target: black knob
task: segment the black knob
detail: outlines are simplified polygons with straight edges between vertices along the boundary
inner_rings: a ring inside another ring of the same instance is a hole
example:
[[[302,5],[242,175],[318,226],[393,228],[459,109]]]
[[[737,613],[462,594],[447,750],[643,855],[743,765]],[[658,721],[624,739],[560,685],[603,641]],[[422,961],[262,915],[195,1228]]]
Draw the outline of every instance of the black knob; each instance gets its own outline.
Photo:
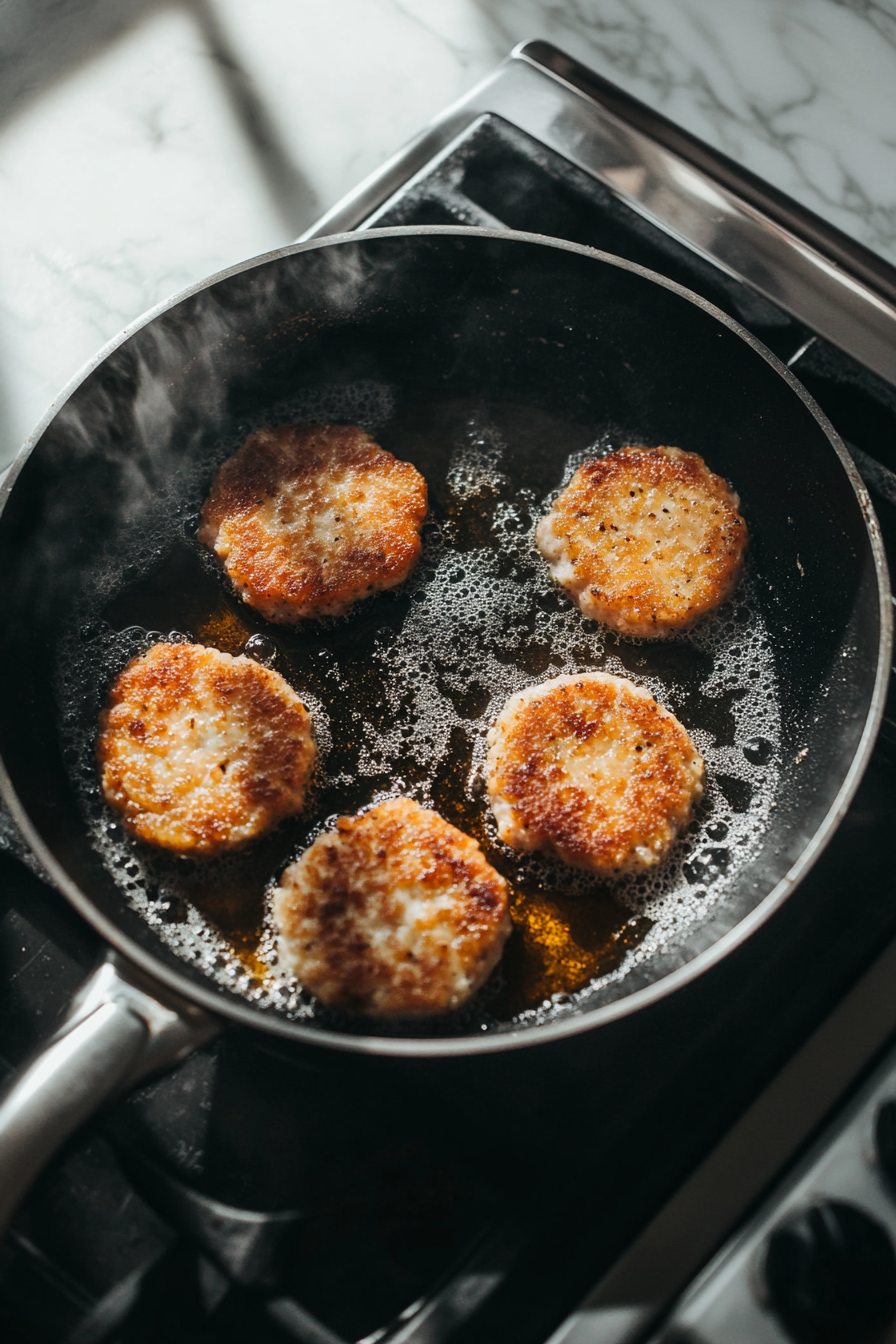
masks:
[[[770,1237],[765,1262],[765,1276],[770,1305],[789,1336],[798,1344],[869,1344],[878,1339],[896,1314],[896,1257],[886,1230],[867,1214],[845,1203],[830,1201],[807,1208],[777,1227]]]
[[[876,1148],[881,1168],[890,1182],[896,1187],[896,1101],[890,1101],[883,1104],[878,1111],[875,1130]]]

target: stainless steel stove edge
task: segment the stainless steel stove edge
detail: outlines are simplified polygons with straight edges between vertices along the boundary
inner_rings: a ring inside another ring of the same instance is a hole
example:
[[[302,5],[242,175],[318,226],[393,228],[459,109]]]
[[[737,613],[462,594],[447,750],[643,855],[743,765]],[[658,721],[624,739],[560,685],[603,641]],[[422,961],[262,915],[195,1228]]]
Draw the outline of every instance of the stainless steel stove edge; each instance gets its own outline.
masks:
[[[302,241],[367,226],[382,205],[483,113],[491,113],[506,119],[606,185],[617,197],[656,226],[764,296],[888,381],[896,384],[896,270],[818,218],[793,205],[723,155],[673,127],[665,119],[543,41],[520,44],[503,63],[327,213],[303,236]]]
[[[896,943],[891,943],[692,1175],[549,1340],[548,1344],[658,1344],[666,1335],[652,1332],[683,1293],[682,1306],[673,1308],[673,1323],[702,1301],[701,1292],[725,1266],[756,1246],[794,1194],[798,1195],[832,1141],[827,1128],[791,1176],[740,1230],[735,1231],[766,1189],[773,1184],[862,1071],[869,1066],[896,1030]],[[892,1094],[894,1061],[891,1055],[835,1125],[838,1131],[886,1084]],[[786,1339],[771,1317],[755,1302],[755,1315],[767,1325],[770,1340]],[[896,1223],[896,1202],[892,1201],[891,1224]]]

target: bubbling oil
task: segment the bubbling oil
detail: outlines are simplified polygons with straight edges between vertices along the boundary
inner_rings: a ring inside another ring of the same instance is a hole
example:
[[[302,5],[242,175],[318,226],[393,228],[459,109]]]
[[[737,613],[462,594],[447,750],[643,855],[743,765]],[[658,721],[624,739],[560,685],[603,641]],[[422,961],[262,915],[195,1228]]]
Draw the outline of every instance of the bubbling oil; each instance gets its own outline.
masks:
[[[319,389],[272,407],[193,459],[156,511],[154,525],[85,575],[84,599],[60,645],[58,688],[65,753],[95,847],[128,901],[175,952],[224,986],[290,1018],[359,1029],[326,1010],[278,966],[267,895],[284,867],[339,816],[402,793],[418,800],[478,840],[491,863],[510,881],[513,930],[499,968],[471,1005],[448,1021],[412,1026],[413,1034],[481,1031],[537,1022],[575,1010],[588,996],[679,941],[729,890],[761,839],[777,789],[780,723],[773,654],[750,566],[736,596],[689,634],[661,644],[615,637],[584,617],[555,586],[534,546],[534,525],[583,459],[640,438],[629,429],[608,426],[597,440],[578,426],[538,444],[551,427],[535,425],[528,453],[514,431],[520,414],[450,405],[402,408],[392,388],[367,383]],[[95,761],[96,720],[113,675],[160,638],[193,639],[232,654],[245,652],[276,668],[300,694],[311,713],[321,758],[306,810],[245,853],[200,863],[160,853],[131,839],[102,800]],[[431,503],[420,564],[402,588],[373,597],[343,617],[291,627],[270,625],[230,591],[214,560],[194,539],[198,513],[215,471],[253,429],[267,423],[359,423],[398,456],[413,460],[429,481]],[[519,855],[499,841],[483,780],[487,731],[510,694],[553,676],[598,669],[629,677],[678,715],[706,760],[706,793],[692,825],[657,870],[609,885],[541,854]]]

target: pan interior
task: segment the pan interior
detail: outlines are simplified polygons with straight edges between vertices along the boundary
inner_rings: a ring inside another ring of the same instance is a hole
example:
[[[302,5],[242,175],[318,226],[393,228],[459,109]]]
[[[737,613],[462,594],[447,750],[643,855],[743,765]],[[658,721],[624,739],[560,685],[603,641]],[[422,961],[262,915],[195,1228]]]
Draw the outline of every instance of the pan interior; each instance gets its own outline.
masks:
[[[567,453],[576,430],[517,405],[488,407],[454,402],[405,402],[384,385],[319,390],[263,412],[258,423],[361,422],[396,456],[412,460],[429,480],[432,503],[421,565],[401,590],[380,595],[341,620],[274,628],[232,595],[195,539],[195,517],[214,469],[244,438],[250,422],[195,465],[192,489],[183,484],[164,529],[129,547],[135,578],[107,599],[105,587],[77,613],[76,627],[62,644],[59,682],[65,739],[86,820],[106,866],[169,947],[204,967],[215,979],[297,1019],[334,1018],[276,970],[274,939],[265,914],[264,888],[336,816],[398,794],[409,794],[479,840],[490,860],[513,883],[514,938],[496,975],[455,1028],[537,1019],[623,977],[720,900],[757,847],[776,793],[780,719],[772,645],[752,574],[734,600],[691,635],[663,645],[610,638],[554,588],[534,545],[533,529],[550,499],[544,483],[562,484],[585,457],[620,446],[625,436],[602,425],[599,440]],[[101,800],[93,756],[97,717],[110,676],[161,636],[173,633],[235,654],[256,648],[299,692],[312,713],[324,764],[310,808],[248,854],[198,864],[162,857],[129,838]],[[553,676],[595,669],[630,676],[680,715],[707,762],[708,791],[698,817],[667,863],[649,876],[609,885],[541,855],[517,856],[498,840],[482,780],[486,732],[510,693]]]
[[[783,511],[762,484],[795,422],[815,453],[834,456],[802,402],[749,346],[697,307],[636,275],[575,255],[575,264],[611,276],[584,305],[570,289],[569,254],[556,253],[534,271],[518,256],[480,273],[455,254],[447,258],[466,283],[447,292],[431,252],[423,269],[429,292],[394,291],[394,268],[372,265],[347,299],[329,288],[313,313],[286,300],[278,322],[240,319],[241,330],[224,332],[219,369],[202,360],[200,373],[224,389],[205,418],[187,408],[198,381],[182,349],[162,343],[163,367],[147,371],[146,332],[125,415],[84,460],[93,486],[111,485],[62,611],[56,579],[51,657],[45,669],[56,705],[66,784],[95,866],[166,954],[266,1012],[306,1025],[369,1033],[371,1026],[330,1013],[278,970],[265,893],[280,870],[338,816],[399,793],[409,794],[473,836],[512,885],[514,932],[497,971],[469,1008],[447,1020],[374,1027],[379,1034],[478,1034],[537,1024],[612,1001],[686,961],[765,895],[798,845],[771,844],[780,814],[794,814],[793,766],[805,746],[807,712],[825,701],[824,680],[832,662],[855,635],[854,578],[834,592],[810,657],[799,657],[796,684],[788,586],[774,576],[783,537],[769,534]],[[96,720],[112,677],[136,654],[169,635],[240,653],[248,646],[285,676],[311,709],[323,763],[308,810],[245,854],[205,864],[173,859],[128,839],[100,798],[94,755]],[[629,676],[680,717],[707,762],[707,792],[692,826],[656,873],[610,886],[540,855],[515,855],[497,840],[482,780],[486,730],[511,692],[557,675],[596,668]],[[217,466],[260,424],[358,423],[427,477],[431,505],[420,566],[402,588],[369,600],[341,619],[274,627],[238,600],[195,537],[199,510]],[[553,587],[532,540],[535,523],[583,459],[629,443],[670,443],[699,452],[740,491],[753,541],[747,573],[732,601],[686,636],[660,643],[617,638],[586,619]],[[752,413],[760,386],[787,414],[764,427]],[[385,271],[393,282],[385,312],[371,301],[368,285]],[[691,348],[685,384],[669,395],[682,359],[670,352],[683,341]],[[79,423],[98,427],[96,386],[79,408]],[[538,303],[548,284],[565,283],[547,319]],[[74,449],[71,409],[55,440]],[[652,321],[661,324],[661,338],[642,348]],[[811,564],[807,526],[799,566]],[[777,485],[790,493],[788,471],[779,465]],[[435,313],[444,291],[453,295],[448,312]],[[187,326],[186,345],[207,353]]]

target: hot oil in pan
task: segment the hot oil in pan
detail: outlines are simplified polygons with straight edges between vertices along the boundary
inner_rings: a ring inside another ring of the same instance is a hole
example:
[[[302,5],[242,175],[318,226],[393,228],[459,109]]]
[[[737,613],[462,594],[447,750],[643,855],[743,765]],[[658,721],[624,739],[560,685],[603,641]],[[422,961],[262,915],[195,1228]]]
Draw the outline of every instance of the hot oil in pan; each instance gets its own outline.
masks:
[[[149,573],[108,602],[88,647],[104,691],[112,674],[167,630],[233,653],[253,650],[283,673],[309,705],[324,761],[308,810],[245,854],[202,864],[158,855],[127,840],[101,804],[92,757],[96,703],[82,723],[79,776],[97,841],[132,901],[179,953],[252,999],[300,1018],[329,1016],[294,984],[277,977],[274,946],[265,916],[265,888],[285,865],[338,816],[399,792],[412,795],[479,840],[490,860],[511,882],[514,930],[498,972],[453,1030],[477,1030],[512,1018],[543,1021],[676,938],[726,887],[756,845],[776,786],[777,701],[771,650],[749,577],[732,603],[688,637],[660,645],[608,638],[552,586],[532,540],[533,527],[550,497],[590,452],[581,426],[560,431],[531,412],[498,407],[471,415],[468,407],[427,405],[392,418],[379,440],[394,453],[415,462],[429,481],[431,506],[421,564],[401,591],[381,595],[340,620],[274,627],[232,596],[213,563],[192,539],[194,521]],[[487,729],[510,693],[547,677],[597,668],[632,676],[681,717],[707,761],[707,795],[692,829],[657,873],[610,887],[537,854],[519,857],[498,842],[481,776]],[[318,416],[283,407],[258,422],[327,418],[364,420],[331,409]],[[238,444],[219,447],[190,506],[194,515],[216,465]],[[604,451],[634,436],[608,433],[597,448]]]

